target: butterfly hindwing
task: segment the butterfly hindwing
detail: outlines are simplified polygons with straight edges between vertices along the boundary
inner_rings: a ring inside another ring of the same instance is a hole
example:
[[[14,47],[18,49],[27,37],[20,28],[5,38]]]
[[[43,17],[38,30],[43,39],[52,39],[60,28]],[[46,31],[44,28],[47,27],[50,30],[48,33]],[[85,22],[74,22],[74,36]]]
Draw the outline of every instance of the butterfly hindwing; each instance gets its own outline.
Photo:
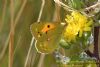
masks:
[[[59,43],[59,41],[61,37],[63,30],[65,26],[65,25],[58,22],[42,22],[38,23],[33,23],[31,26],[31,30],[32,34],[35,38],[37,40],[37,44],[35,46],[38,51],[38,52],[43,53],[50,53],[54,51],[57,47]]]

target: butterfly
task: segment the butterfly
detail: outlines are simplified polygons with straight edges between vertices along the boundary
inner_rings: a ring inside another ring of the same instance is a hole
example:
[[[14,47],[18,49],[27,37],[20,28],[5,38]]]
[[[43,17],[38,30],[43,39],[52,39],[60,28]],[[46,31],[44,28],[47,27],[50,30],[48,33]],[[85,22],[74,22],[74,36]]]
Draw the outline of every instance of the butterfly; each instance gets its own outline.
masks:
[[[37,39],[37,43],[35,45],[36,50],[40,53],[45,53],[46,54],[51,53],[59,46],[59,42],[60,40],[65,27],[66,27],[66,24],[63,22],[59,23],[61,22],[36,22],[34,23],[30,26],[31,32],[33,36],[35,39],[36,41]]]

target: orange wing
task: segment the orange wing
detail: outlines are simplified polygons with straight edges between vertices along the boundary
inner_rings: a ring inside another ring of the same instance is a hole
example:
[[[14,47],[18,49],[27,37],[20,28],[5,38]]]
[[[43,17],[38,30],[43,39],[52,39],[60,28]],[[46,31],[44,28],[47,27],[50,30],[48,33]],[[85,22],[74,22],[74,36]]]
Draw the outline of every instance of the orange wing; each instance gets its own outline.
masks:
[[[48,24],[45,24],[44,28],[40,31],[44,33],[50,30],[55,28],[55,25],[51,23],[46,23]]]

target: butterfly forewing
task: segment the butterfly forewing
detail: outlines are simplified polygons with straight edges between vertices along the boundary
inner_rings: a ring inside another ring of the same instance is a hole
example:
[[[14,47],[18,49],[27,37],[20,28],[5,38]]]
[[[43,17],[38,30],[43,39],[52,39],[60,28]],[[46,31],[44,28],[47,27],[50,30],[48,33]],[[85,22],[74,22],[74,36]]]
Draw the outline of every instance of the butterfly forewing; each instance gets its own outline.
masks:
[[[62,23],[54,22],[41,22],[39,23],[35,23],[34,25],[34,22],[31,26],[31,30],[32,34],[36,39],[37,40],[37,44],[35,46],[38,51],[38,52],[45,53],[52,53],[57,47],[59,43],[59,41],[61,37],[63,30],[64,32],[65,25],[60,24]],[[41,34],[42,35],[39,34],[40,32]]]

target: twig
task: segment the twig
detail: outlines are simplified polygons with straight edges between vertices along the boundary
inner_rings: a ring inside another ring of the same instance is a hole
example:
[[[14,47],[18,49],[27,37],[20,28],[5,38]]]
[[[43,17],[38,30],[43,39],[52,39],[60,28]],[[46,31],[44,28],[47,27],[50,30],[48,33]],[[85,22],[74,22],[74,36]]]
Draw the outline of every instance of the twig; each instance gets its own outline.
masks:
[[[99,33],[98,40],[99,40],[98,44],[98,48],[100,48],[100,25],[99,27]],[[100,49],[98,49],[99,51],[99,59],[100,57]]]
[[[11,25],[10,34],[9,47],[9,67],[13,67],[13,52],[14,40],[14,1],[12,0],[10,0],[10,8],[11,20]]]
[[[9,34],[5,42],[4,47],[2,50],[1,54],[0,55],[0,59],[1,61],[5,53],[8,46],[9,38],[10,40],[10,36]]]
[[[44,58],[45,58],[45,54],[41,54],[39,62],[37,67],[44,67],[42,66],[43,62]]]
[[[20,17],[27,2],[27,0],[24,0],[24,1],[23,3],[22,6],[19,11],[15,19],[15,24],[14,24],[14,27],[15,27],[14,29],[16,28],[16,25],[18,24],[18,21],[20,19]],[[9,39],[11,38],[9,37],[10,33],[8,35],[7,39],[4,45],[5,45],[1,53],[2,55],[0,55],[0,61],[2,57],[4,56],[6,50],[8,45]],[[6,5],[5,4],[3,9],[2,23],[4,21],[4,16],[5,16],[5,9],[6,9]],[[16,49],[14,50],[14,54]],[[7,0],[4,1],[7,2]],[[5,3],[6,4],[6,3]]]
[[[99,31],[99,27],[95,27],[94,30],[94,53],[95,57],[99,60],[100,58],[99,58],[98,45],[98,39]]]
[[[22,36],[19,36],[16,46],[14,50],[14,54],[12,55],[15,55],[16,51],[18,48],[18,46],[21,44],[19,44],[21,40]],[[21,34],[20,33],[20,35],[21,35]]]
[[[23,0],[25,1],[23,2],[19,11],[15,19],[15,22],[14,27],[16,27],[16,25],[17,25],[22,13],[24,9],[27,2],[27,0]],[[14,56],[16,51],[16,50],[18,46],[18,44],[17,44],[15,49],[14,50]],[[19,42],[21,38],[20,36],[18,43]]]
[[[94,55],[97,60],[97,63],[98,67],[100,67],[100,59],[99,54],[99,50],[97,49],[99,49],[98,45],[99,47],[98,40],[99,34],[99,30],[100,28],[99,27],[95,27],[94,30]]]
[[[3,12],[2,10],[3,14],[2,12],[2,21],[0,26],[0,30],[1,32],[2,28],[4,22],[6,10],[7,2],[7,0],[4,0]],[[9,39],[8,40],[9,37],[9,35],[4,45],[4,49],[3,47],[1,54],[0,55],[0,60],[1,60],[5,53],[8,43]]]
[[[0,32],[2,29],[5,17],[6,12],[7,0],[4,0],[3,10],[2,13],[3,11],[2,16],[2,20],[0,26]]]
[[[36,42],[33,36],[31,42],[28,52],[24,66],[25,67],[27,67],[27,65],[30,53],[31,53],[32,46],[35,41],[35,46],[37,41]],[[45,0],[42,0],[42,3],[40,11],[37,22],[41,22],[40,21],[42,14],[45,2]]]
[[[41,22],[40,21],[42,14],[45,3],[45,0],[42,0],[42,3],[39,15],[37,22]]]
[[[94,57],[94,54],[92,53],[88,50],[86,51],[85,51],[90,57]]]
[[[97,2],[97,3],[89,7],[85,8],[87,10],[92,9],[90,8],[95,8],[99,6],[100,6],[100,3]]]
[[[92,9],[92,12],[96,14],[97,13],[100,11],[100,4],[99,0],[98,1],[98,2],[93,5],[83,9],[82,12],[84,14],[89,17],[91,17],[95,15],[93,14],[94,15],[89,15],[84,12],[86,12],[90,13]]]
[[[24,1],[16,17],[14,26],[16,27],[17,24],[19,19],[20,19],[20,17],[24,9],[27,2],[27,0],[24,0]]]
[[[60,8],[56,3],[55,5],[55,11],[54,12],[53,21],[57,21],[60,22]]]
[[[30,65],[31,67],[34,66],[37,55],[37,52],[33,50],[35,53],[32,54],[31,62]]]
[[[45,56],[45,54],[41,54],[39,62],[37,67],[41,67],[43,62],[43,60]],[[42,12],[45,4],[45,0],[42,0],[42,5],[40,11],[40,13],[38,14],[42,15]],[[39,22],[41,17],[42,16],[39,16],[37,21]]]
[[[54,0],[54,2],[58,4],[59,5],[60,5],[65,9],[69,11],[73,11],[74,9],[70,7],[58,0]]]
[[[34,42],[35,42],[36,45],[35,39],[34,41],[34,36],[31,41],[31,42],[28,52],[25,63],[24,67],[27,67],[27,65],[30,53],[31,53],[32,46]]]

